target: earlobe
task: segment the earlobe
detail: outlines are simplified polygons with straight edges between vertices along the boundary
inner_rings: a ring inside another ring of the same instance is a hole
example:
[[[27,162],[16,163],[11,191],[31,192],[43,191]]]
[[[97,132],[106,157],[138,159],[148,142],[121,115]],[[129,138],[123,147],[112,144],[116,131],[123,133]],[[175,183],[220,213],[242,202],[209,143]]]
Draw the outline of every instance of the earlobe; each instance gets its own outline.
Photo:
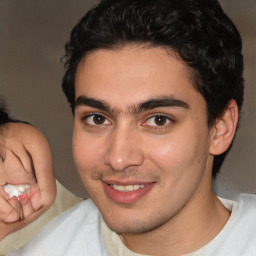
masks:
[[[233,138],[234,138],[238,121],[238,109],[237,104],[235,100],[231,100],[227,105],[227,106],[222,116],[218,119],[217,120],[215,124],[212,128],[212,136],[210,150],[210,154],[214,155],[218,155],[224,153],[228,148],[232,142]]]

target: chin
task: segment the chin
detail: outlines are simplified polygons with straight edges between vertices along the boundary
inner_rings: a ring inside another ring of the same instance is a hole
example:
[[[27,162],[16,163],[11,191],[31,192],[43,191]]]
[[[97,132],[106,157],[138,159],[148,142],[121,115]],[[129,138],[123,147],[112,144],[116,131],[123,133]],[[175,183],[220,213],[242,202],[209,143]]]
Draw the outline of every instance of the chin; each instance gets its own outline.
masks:
[[[104,219],[109,228],[119,234],[141,234],[150,232],[155,230],[159,228],[167,222],[168,220],[163,219],[159,219],[155,220],[153,218],[149,218],[146,221],[144,217],[142,220],[135,217],[126,218],[117,220],[116,218],[111,217],[110,219],[116,221],[109,221]]]

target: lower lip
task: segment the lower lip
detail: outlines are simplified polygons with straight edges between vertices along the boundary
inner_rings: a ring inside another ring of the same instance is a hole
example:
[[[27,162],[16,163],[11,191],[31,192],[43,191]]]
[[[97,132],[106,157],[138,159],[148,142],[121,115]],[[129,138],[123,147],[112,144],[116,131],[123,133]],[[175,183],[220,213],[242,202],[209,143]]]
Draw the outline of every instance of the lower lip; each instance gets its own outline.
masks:
[[[138,200],[144,196],[152,189],[155,184],[155,183],[148,184],[145,188],[141,188],[134,191],[124,192],[123,192],[116,190],[112,187],[104,182],[103,181],[103,185],[107,196],[113,201],[117,203],[124,204],[129,204],[134,203]]]

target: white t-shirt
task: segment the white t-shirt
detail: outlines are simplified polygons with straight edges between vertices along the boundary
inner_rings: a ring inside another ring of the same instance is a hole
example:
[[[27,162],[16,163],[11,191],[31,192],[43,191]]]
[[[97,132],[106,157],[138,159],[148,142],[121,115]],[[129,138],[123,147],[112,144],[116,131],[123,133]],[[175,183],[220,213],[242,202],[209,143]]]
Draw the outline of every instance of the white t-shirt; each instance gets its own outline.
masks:
[[[119,235],[111,230],[106,224],[103,220],[102,228],[103,236],[106,247],[109,254],[109,256],[114,256],[118,255],[127,256],[149,256],[151,255],[146,255],[133,252],[126,247],[122,241]],[[237,202],[225,199],[219,198],[223,204],[231,213],[230,217],[226,225],[227,226],[229,226],[229,223],[232,222],[238,210],[238,204]],[[198,250],[182,256],[201,256],[210,247],[212,243],[217,240],[219,236],[221,236],[222,232],[224,232],[225,228],[223,228],[221,232],[209,243],[204,246]]]
[[[24,247],[16,251],[11,252],[8,256],[83,256],[102,256],[109,255],[136,256],[141,254],[135,254],[125,247],[121,241],[120,237],[110,230],[105,225],[99,212],[91,200],[86,200],[57,217],[52,221]],[[256,195],[241,194],[236,201],[232,201],[221,199],[222,203],[232,212],[229,220],[219,234],[208,244],[199,250],[189,255],[216,256],[256,256]]]

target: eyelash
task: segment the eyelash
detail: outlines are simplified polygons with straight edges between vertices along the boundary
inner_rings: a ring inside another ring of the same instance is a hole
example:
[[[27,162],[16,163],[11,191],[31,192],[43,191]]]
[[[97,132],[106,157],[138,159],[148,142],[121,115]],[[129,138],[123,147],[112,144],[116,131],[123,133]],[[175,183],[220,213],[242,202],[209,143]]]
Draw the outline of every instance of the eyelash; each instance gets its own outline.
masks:
[[[95,127],[105,125],[103,124],[92,124],[88,123],[88,119],[91,117],[95,117],[97,116],[103,118],[104,118],[104,123],[106,120],[110,123],[111,123],[105,116],[100,113],[90,113],[86,115],[81,118],[81,120],[84,124],[89,126],[91,127]],[[87,119],[87,123],[86,121]]]
[[[174,119],[171,118],[163,114],[154,114],[154,115],[149,117],[143,124],[143,126],[148,126],[145,123],[149,121],[150,119],[154,119],[155,120],[153,122],[157,121],[155,119],[158,118],[163,118],[165,119],[167,123],[165,123],[162,125],[149,125],[151,128],[156,129],[163,129],[167,128],[170,124],[175,122]]]
[[[167,128],[170,124],[175,122],[175,120],[163,114],[153,114],[155,115],[151,116],[144,121],[142,125],[143,127],[147,126],[153,129],[163,129]],[[89,113],[81,118],[81,121],[86,125],[93,128],[101,126],[107,126],[111,124],[111,120],[110,122],[103,114],[99,113]],[[103,118],[104,118],[104,122],[106,121],[110,123],[106,125],[106,124],[102,123],[104,124],[92,124],[88,123],[88,119],[91,117],[95,117],[97,116]],[[162,125],[149,125],[145,124],[151,119],[154,119],[153,123],[154,121],[155,123],[155,118],[163,118],[166,120],[167,124],[165,123]]]

